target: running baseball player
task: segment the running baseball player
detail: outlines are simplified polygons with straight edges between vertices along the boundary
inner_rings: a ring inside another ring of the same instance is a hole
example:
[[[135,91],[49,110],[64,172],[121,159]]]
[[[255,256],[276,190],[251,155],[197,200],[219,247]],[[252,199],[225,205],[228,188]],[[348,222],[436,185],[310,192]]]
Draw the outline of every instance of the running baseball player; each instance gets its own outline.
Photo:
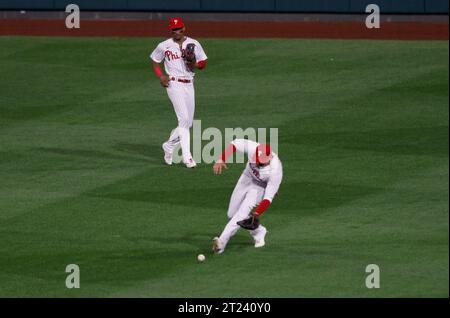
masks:
[[[192,157],[190,149],[190,127],[192,127],[195,108],[195,95],[193,81],[194,83],[195,70],[205,68],[207,57],[202,47],[199,42],[185,35],[185,26],[182,18],[171,18],[169,21],[169,28],[171,32],[171,38],[159,43],[155,50],[151,53],[150,57],[152,61],[154,73],[159,79],[162,86],[166,88],[167,93],[173,105],[178,121],[178,126],[172,130],[169,138],[162,146],[164,153],[164,159],[167,165],[172,165],[173,161],[173,151],[178,144],[181,144],[183,161],[187,168],[195,168],[196,164]],[[159,65],[164,61],[165,74],[164,75]]]
[[[264,211],[268,208],[277,192],[281,183],[283,174],[281,162],[276,154],[272,152],[269,144],[259,144],[251,140],[239,139],[235,139],[226,147],[219,160],[217,160],[213,167],[214,174],[220,174],[223,169],[227,169],[226,161],[236,150],[247,154],[248,160],[246,167],[235,187],[230,200],[228,211],[228,217],[229,221],[220,236],[213,239],[213,251],[218,254],[222,253],[232,236],[235,235],[240,227],[248,230],[254,240],[256,249],[265,245],[265,238],[267,230],[264,226],[260,224],[259,218]],[[252,210],[255,206],[256,208],[252,213]]]

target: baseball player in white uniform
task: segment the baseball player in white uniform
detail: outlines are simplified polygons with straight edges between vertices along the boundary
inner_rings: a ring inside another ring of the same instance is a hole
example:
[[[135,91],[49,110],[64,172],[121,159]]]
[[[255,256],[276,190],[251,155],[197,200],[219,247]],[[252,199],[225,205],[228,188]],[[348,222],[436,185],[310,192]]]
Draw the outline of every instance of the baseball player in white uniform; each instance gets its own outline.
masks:
[[[182,151],[183,161],[188,168],[194,168],[196,164],[192,157],[190,149],[190,127],[192,127],[195,108],[195,100],[194,83],[195,69],[203,69],[206,65],[207,56],[199,42],[189,37],[185,36],[185,26],[182,18],[171,18],[169,21],[169,27],[171,31],[172,37],[158,44],[155,50],[151,53],[150,57],[152,61],[154,73],[159,79],[162,86],[166,88],[168,96],[172,103],[178,120],[178,126],[172,131],[168,140],[163,143],[164,157],[166,164],[171,165],[173,161],[173,151],[180,142]],[[188,49],[193,47],[192,53],[193,59],[188,61],[186,58]],[[160,64],[164,61],[165,74],[161,71]]]
[[[256,220],[259,225],[254,229],[249,231],[254,240],[256,248],[264,246],[267,230],[263,225],[259,224],[259,216],[268,208],[277,192],[281,183],[283,175],[282,166],[277,154],[271,151],[269,144],[259,144],[251,140],[239,139],[234,139],[225,149],[220,159],[214,164],[213,169],[215,174],[220,174],[224,168],[227,169],[226,161],[236,150],[247,154],[248,158],[248,162],[245,169],[235,187],[230,200],[228,211],[228,222],[220,236],[213,239],[213,249],[215,253],[219,254],[223,252],[227,244],[233,235],[235,235],[240,227],[237,223],[246,219]],[[256,207],[255,212],[251,210]]]

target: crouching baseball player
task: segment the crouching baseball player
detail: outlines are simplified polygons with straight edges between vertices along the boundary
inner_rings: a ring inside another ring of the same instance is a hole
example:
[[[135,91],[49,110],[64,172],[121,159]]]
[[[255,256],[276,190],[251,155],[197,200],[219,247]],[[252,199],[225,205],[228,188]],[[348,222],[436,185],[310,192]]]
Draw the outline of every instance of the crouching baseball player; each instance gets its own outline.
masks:
[[[267,230],[264,226],[260,224],[259,218],[264,211],[268,208],[277,192],[281,183],[283,174],[281,161],[275,153],[271,152],[270,145],[266,144],[259,144],[251,140],[239,139],[235,139],[226,147],[219,160],[217,160],[213,167],[214,174],[220,174],[223,169],[227,169],[226,161],[236,150],[247,154],[248,162],[244,171],[238,181],[235,187],[230,200],[228,211],[228,217],[229,221],[220,236],[213,239],[213,251],[218,254],[222,253],[232,236],[235,235],[240,227],[248,230],[254,240],[256,249],[265,245],[265,238]],[[252,212],[254,206],[256,209]]]

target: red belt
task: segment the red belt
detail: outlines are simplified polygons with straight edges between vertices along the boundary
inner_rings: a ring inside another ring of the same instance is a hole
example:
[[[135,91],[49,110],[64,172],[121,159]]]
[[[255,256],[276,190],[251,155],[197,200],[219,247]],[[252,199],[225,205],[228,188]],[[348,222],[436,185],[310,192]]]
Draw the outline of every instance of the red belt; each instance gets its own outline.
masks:
[[[181,78],[175,79],[175,77],[172,77],[171,80],[173,81],[177,80],[176,81],[184,83],[191,83],[191,80],[185,79],[179,79]]]

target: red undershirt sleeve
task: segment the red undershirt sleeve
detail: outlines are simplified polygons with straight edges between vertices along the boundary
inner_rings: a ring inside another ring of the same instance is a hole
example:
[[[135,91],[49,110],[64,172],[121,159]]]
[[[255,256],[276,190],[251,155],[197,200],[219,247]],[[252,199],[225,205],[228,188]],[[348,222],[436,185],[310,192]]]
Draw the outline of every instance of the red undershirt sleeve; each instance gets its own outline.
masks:
[[[255,210],[255,214],[258,216],[262,214],[270,205],[271,203],[268,199],[264,199]]]
[[[197,67],[198,69],[202,69],[206,67],[206,60],[202,60],[202,61],[197,62]]]
[[[153,70],[156,76],[159,78],[163,75],[162,71],[159,65],[153,65]]]
[[[224,162],[226,162],[227,159],[232,156],[235,151],[236,151],[236,148],[231,142],[225,149],[222,153],[221,156],[221,160]]]

